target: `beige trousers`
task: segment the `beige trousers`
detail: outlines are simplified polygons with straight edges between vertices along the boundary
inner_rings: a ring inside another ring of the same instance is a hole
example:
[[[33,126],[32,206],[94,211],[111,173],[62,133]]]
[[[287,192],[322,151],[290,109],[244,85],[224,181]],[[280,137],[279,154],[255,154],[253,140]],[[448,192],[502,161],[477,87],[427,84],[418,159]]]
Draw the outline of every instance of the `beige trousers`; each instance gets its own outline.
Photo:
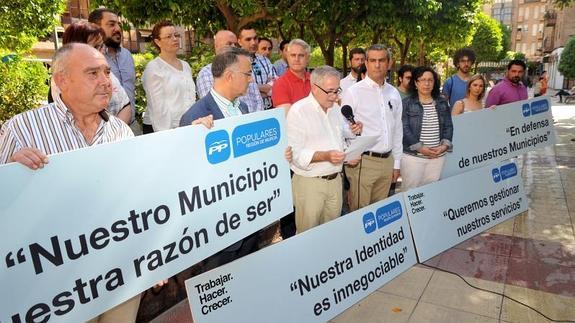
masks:
[[[380,158],[366,155],[362,155],[362,160],[357,166],[353,167],[346,166],[345,171],[350,184],[350,195],[349,202],[350,211],[354,211],[358,209],[387,198],[393,177],[393,168],[394,162],[392,154],[387,158]]]
[[[444,162],[444,156],[432,159],[418,157],[406,154],[403,154],[401,162],[401,174],[402,180],[401,187],[402,193],[410,189],[428,184],[439,180],[442,170]]]
[[[335,179],[329,180],[312,177],[306,177],[294,174],[292,181],[292,189],[294,200],[296,224],[297,233],[300,233],[319,225],[339,217],[341,214],[343,198],[342,197],[342,179],[340,174]]]

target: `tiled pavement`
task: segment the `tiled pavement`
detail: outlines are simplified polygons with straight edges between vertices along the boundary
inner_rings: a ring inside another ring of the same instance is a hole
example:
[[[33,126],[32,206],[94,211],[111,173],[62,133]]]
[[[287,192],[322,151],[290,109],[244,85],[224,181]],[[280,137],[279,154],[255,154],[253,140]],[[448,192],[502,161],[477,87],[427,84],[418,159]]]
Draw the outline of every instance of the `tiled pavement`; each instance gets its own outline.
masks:
[[[557,138],[557,145],[529,153],[519,158],[527,194],[530,200],[528,211],[448,250],[428,261],[427,264],[460,274],[472,285],[512,297],[537,309],[553,319],[561,321],[575,321],[575,106],[557,105],[553,107]],[[334,319],[330,323],[426,322],[519,322],[551,322],[539,314],[502,296],[472,288],[455,275],[418,265],[413,267]],[[158,318],[153,322],[192,322],[185,300]]]
[[[519,158],[526,191],[530,201],[528,211],[448,250],[427,262],[431,265],[460,274],[473,285],[512,297],[537,309],[554,320],[575,322],[575,140],[575,106],[558,105],[553,108],[558,143],[553,147],[537,150]],[[410,269],[331,321],[332,323],[373,322],[551,322],[539,314],[502,296],[478,290],[467,285],[457,276],[419,265]]]

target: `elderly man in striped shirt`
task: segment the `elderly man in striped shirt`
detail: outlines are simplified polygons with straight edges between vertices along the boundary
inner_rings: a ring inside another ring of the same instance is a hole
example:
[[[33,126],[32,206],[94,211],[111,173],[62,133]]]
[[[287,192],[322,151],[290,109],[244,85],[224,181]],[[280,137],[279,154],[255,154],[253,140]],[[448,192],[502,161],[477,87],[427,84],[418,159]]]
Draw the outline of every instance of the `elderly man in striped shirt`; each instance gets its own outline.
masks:
[[[79,149],[85,147],[121,140],[125,138],[133,137],[133,133],[125,123],[105,110],[111,97],[112,91],[109,66],[102,54],[90,46],[78,43],[70,43],[57,50],[53,64],[53,78],[60,91],[60,95],[56,96],[53,103],[17,115],[5,123],[0,130],[0,163],[17,162],[35,170],[44,167],[48,162],[48,155]],[[90,321],[90,323],[103,321],[114,322],[135,322],[140,300],[139,294]]]

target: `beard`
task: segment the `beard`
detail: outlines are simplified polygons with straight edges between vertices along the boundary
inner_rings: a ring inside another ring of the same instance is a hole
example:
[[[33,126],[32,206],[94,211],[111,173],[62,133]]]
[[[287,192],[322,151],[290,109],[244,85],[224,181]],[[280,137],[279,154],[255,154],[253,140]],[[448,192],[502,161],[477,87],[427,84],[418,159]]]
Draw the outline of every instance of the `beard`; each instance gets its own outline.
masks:
[[[360,74],[365,73],[365,70],[364,65],[358,65],[360,66],[352,67],[351,68],[356,74]]]
[[[514,77],[510,78],[510,81],[515,84],[518,84],[521,80],[521,78],[519,77]]]
[[[114,40],[114,39],[110,37],[111,38],[107,38],[104,42],[106,46],[111,48],[118,49],[119,49],[121,45],[121,41],[118,42]]]

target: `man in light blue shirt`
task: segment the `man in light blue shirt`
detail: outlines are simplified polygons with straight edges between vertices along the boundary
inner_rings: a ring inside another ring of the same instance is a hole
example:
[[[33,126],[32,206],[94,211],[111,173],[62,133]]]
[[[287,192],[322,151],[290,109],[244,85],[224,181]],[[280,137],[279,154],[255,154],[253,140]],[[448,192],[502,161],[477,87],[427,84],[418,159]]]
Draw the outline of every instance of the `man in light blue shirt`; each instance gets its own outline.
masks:
[[[106,46],[105,57],[113,73],[117,78],[126,92],[130,100],[131,106],[133,110],[131,119],[133,122],[135,115],[135,67],[133,59],[129,50],[121,47],[122,41],[122,31],[117,14],[112,10],[105,8],[98,8],[90,13],[88,21],[101,27],[104,31],[105,35],[104,42]]]

